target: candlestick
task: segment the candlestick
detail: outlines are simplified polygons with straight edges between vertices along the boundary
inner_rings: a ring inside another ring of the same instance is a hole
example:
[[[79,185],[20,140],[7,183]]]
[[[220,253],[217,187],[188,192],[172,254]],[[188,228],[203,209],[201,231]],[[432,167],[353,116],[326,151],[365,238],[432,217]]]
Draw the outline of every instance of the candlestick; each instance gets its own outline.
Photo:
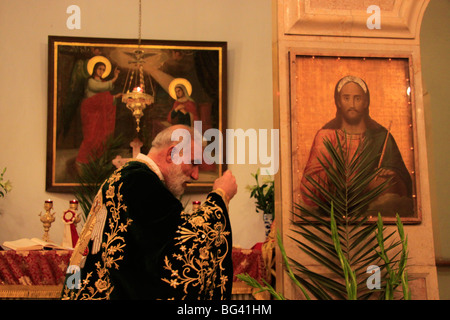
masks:
[[[80,215],[76,212],[78,208],[78,200],[69,200],[69,209],[64,212],[62,218],[64,224],[64,228],[63,241],[62,246],[70,248],[74,248],[78,240],[78,233],[76,228],[77,224],[81,219]]]
[[[43,224],[44,230],[44,234],[42,239],[47,242],[50,242],[49,233],[49,232],[51,225],[55,220],[55,213],[53,212],[54,213],[51,212],[53,207],[53,201],[49,199],[45,201],[44,205],[45,213],[43,216],[41,211],[40,215],[39,213],[40,219],[40,220]]]
[[[70,210],[74,211],[75,213],[78,209],[78,201],[74,199],[75,200],[70,200],[69,204]],[[81,218],[79,214],[77,213],[76,212],[75,217],[73,220],[73,224],[76,226],[80,222]]]
[[[197,210],[200,206],[201,202],[199,201],[193,201],[192,205],[193,207],[193,211]]]

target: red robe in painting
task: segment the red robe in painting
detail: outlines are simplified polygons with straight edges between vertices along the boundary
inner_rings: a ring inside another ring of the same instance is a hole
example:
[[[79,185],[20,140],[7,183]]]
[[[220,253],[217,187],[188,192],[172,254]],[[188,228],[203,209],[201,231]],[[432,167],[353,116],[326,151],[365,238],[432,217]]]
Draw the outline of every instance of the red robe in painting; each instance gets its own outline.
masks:
[[[169,113],[167,119],[168,122],[174,125],[175,124],[184,124],[189,126],[193,126],[193,121],[197,121],[200,120],[198,115],[196,103],[191,100],[187,100],[182,102],[179,101],[175,101],[172,109]],[[172,114],[175,110],[180,104],[184,105],[184,111],[188,113],[190,115],[189,120],[189,124],[187,120],[187,119],[183,117],[185,119],[181,120],[172,117]]]
[[[105,91],[96,94],[89,98],[87,98],[82,102],[81,111],[83,139],[77,158],[77,162],[82,163],[88,163],[91,157],[99,157],[103,151],[103,145],[109,136],[114,133],[115,126],[116,106],[113,104],[114,98],[109,91]]]

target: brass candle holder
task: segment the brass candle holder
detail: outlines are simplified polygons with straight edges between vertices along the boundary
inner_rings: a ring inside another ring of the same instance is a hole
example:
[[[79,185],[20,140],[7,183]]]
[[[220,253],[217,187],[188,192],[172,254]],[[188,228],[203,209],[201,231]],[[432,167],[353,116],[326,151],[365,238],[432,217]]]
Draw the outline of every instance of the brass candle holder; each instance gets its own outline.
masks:
[[[140,118],[144,115],[143,111],[146,107],[154,102],[154,97],[144,92],[143,84],[140,85],[142,86],[134,88],[132,92],[128,92],[123,94],[122,98],[122,102],[126,103],[126,107],[131,110],[136,120],[137,125],[136,130],[138,133],[140,130]],[[141,70],[142,73],[142,69]]]
[[[192,203],[192,207],[193,211],[195,211],[199,209],[201,204],[201,202],[199,201],[193,201]]]
[[[49,233],[49,232],[51,225],[55,220],[55,212],[52,212],[53,205],[53,201],[50,200],[46,200],[44,204],[45,214],[40,213],[39,216],[40,216],[40,220],[43,224],[44,230],[44,234],[42,239],[47,242],[50,242]]]

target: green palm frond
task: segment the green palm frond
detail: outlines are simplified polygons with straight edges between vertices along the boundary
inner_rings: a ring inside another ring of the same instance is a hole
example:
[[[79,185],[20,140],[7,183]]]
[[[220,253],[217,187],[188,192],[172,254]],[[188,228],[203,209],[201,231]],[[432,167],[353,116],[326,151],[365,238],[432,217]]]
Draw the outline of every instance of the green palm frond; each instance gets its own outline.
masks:
[[[315,191],[309,189],[308,197],[316,205],[317,209],[308,208],[299,204],[295,205],[293,214],[297,218],[293,222],[293,233],[298,236],[291,237],[300,250],[329,270],[332,280],[306,268],[294,259],[290,259],[299,277],[303,279],[302,283],[316,299],[367,299],[375,292],[368,292],[365,281],[367,277],[366,271],[368,266],[374,264],[379,264],[387,278],[391,278],[389,266],[393,262],[386,259],[398,246],[399,242],[383,247],[381,253],[376,251],[381,240],[384,244],[393,234],[385,236],[383,232],[380,233],[379,224],[368,223],[369,218],[366,214],[366,210],[370,204],[388,188],[390,181],[386,181],[374,188],[369,188],[369,185],[381,171],[375,166],[380,155],[374,154],[370,141],[361,143],[353,155],[349,155],[346,147],[348,143],[346,134],[342,140],[336,131],[337,145],[333,145],[329,139],[323,139],[327,154],[322,154],[322,158],[318,159],[326,175],[326,179],[318,180],[309,176],[305,177]],[[398,286],[399,279],[393,279]]]
[[[122,144],[124,138],[120,135],[116,137],[111,136],[106,140],[102,147],[104,151],[100,156],[96,157],[91,156],[88,163],[81,165],[80,173],[79,173],[77,181],[79,185],[74,188],[74,193],[75,197],[79,202],[81,208],[86,218],[88,216],[92,203],[101,185],[109,175],[113,173],[116,168],[112,163],[112,161],[116,156],[118,150]]]
[[[306,299],[310,299],[309,293],[316,299],[330,300],[335,299],[369,299],[374,297],[381,299],[393,299],[395,290],[401,285],[404,299],[411,299],[406,269],[407,255],[407,242],[401,221],[397,214],[397,230],[400,240],[395,240],[396,231],[387,234],[380,213],[376,223],[370,222],[367,213],[368,206],[389,187],[391,181],[387,180],[374,188],[369,186],[381,171],[376,165],[380,154],[375,154],[370,141],[366,141],[358,145],[356,152],[351,157],[348,153],[346,134],[342,141],[336,131],[337,145],[333,146],[329,139],[324,139],[327,155],[323,154],[323,158],[318,160],[326,174],[326,178],[305,177],[312,187],[305,186],[309,192],[308,197],[318,208],[312,209],[298,203],[294,205],[293,235],[289,237],[299,249],[327,270],[326,274],[313,271],[301,263],[298,259],[288,258],[279,235],[278,242],[285,267],[290,278],[296,286],[301,289]],[[367,268],[372,265],[377,265],[382,271],[381,281],[384,285],[378,290],[369,290],[367,284]],[[273,288],[259,285],[260,289],[273,292]],[[251,286],[250,278],[245,281]]]

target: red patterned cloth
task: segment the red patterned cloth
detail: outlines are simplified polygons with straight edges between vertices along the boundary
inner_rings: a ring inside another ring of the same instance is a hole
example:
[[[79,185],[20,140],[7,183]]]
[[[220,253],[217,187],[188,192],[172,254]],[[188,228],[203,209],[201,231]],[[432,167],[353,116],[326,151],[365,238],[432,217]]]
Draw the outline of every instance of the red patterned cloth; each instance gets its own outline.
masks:
[[[67,267],[69,263],[72,251],[56,250],[22,251],[6,250],[8,251],[0,251],[0,285],[56,285],[63,284]],[[242,273],[247,273],[262,284],[261,278],[264,278],[265,270],[261,250],[257,249],[243,249],[233,248],[232,254],[234,273],[233,282],[242,282],[235,276]]]
[[[60,250],[19,251],[8,250],[6,251],[0,251],[0,285],[56,285],[63,284],[65,277],[67,267],[69,263],[72,251]]]
[[[265,278],[265,272],[266,274],[264,263],[262,257],[262,253],[260,249],[245,249],[233,248],[232,255],[233,264],[234,272],[233,282],[243,282],[236,278],[238,274],[243,274],[247,273],[253,278],[262,284],[263,284],[262,279]]]

